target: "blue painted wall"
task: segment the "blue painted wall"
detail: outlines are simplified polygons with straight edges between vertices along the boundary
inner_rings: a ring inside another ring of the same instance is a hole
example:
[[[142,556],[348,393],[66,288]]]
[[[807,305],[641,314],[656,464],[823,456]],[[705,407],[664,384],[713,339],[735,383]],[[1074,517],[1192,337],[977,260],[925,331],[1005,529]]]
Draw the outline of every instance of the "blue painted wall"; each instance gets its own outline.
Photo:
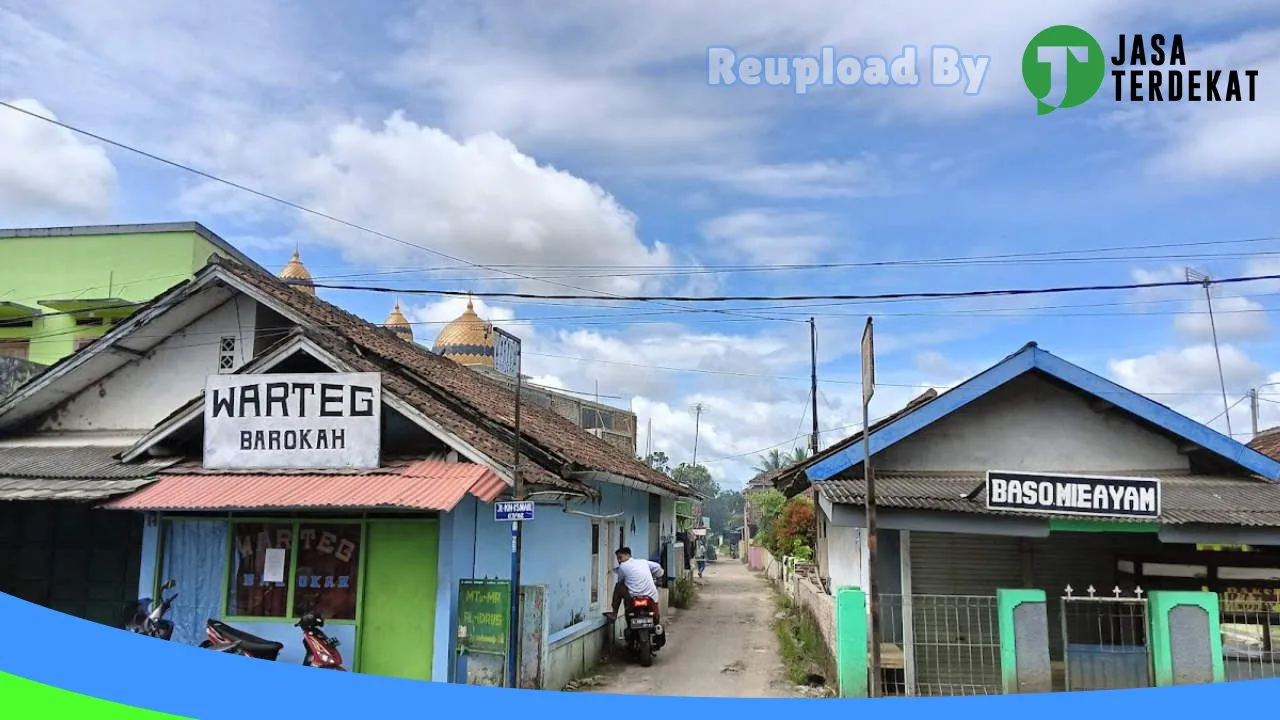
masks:
[[[176,579],[178,596],[171,611],[170,618],[175,624],[174,641],[195,646],[205,639],[205,626],[208,618],[220,619],[228,555],[227,545],[228,523],[224,520],[168,518],[164,522],[164,540],[162,577]],[[304,653],[301,631],[290,622],[251,621],[231,623],[235,628],[285,645],[277,661],[301,665]],[[356,627],[352,625],[326,625],[326,632],[339,640],[341,652],[349,669],[353,666],[356,655]],[[144,562],[147,547],[144,541]]]
[[[521,580],[523,585],[546,585],[547,591],[548,625],[552,640],[572,635],[602,622],[598,612],[590,609],[591,547],[591,518],[564,512],[562,504],[539,505],[534,520],[526,524],[523,531]],[[442,536],[435,673],[437,679],[452,677],[456,647],[457,608],[454,599],[459,580],[466,578],[510,578],[511,546],[510,524],[493,521],[493,506],[468,497],[452,512],[442,517]],[[644,558],[650,545],[649,493],[610,484],[601,486],[602,499],[598,502],[570,504],[572,510],[602,516],[621,513],[626,543]],[[617,537],[602,537],[602,553],[610,558],[617,543]]]

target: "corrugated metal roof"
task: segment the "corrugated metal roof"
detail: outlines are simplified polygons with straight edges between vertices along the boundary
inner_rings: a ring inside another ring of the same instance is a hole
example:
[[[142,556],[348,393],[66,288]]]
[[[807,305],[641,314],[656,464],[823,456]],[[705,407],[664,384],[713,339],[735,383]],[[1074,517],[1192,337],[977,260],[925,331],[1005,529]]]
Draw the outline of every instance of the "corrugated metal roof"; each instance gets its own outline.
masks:
[[[115,459],[126,447],[79,446],[75,447],[41,446],[0,447],[0,478],[70,479],[134,479],[151,477],[160,470],[175,464],[174,459],[156,459],[126,464]]]
[[[0,477],[0,501],[97,501],[129,493],[154,482],[152,478],[120,480],[76,480],[54,479],[10,478]]]
[[[321,509],[396,509],[449,511],[469,493],[486,502],[493,500],[508,486],[492,471],[482,465],[434,460],[424,460],[386,473],[334,475],[322,474],[171,474],[134,494],[107,504],[108,509],[162,511]]]
[[[1161,480],[1161,524],[1224,524],[1257,527],[1280,527],[1280,485],[1255,478],[1182,473],[1165,471],[1131,470],[1107,473],[1108,476],[1155,477]],[[1056,517],[1050,514],[997,511],[986,509],[985,472],[876,472],[876,505],[880,507],[1022,517],[1034,516]],[[833,503],[859,505],[865,503],[865,484],[861,479],[824,481],[813,483],[819,492]]]

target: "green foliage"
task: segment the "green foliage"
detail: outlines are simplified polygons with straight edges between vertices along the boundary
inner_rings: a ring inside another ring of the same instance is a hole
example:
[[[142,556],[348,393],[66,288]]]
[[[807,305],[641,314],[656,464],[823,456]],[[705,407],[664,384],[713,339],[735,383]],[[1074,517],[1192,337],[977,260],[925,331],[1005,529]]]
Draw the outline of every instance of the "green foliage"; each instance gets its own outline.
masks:
[[[816,543],[816,513],[812,502],[808,497],[798,496],[788,501],[771,527],[776,549],[770,548],[771,552],[783,554],[793,554],[798,547],[812,548]]]
[[[797,447],[787,454],[778,449],[773,449],[767,454],[758,456],[757,464],[752,468],[758,475],[763,474],[794,465],[807,460],[810,452],[805,448]]]
[[[703,465],[691,465],[687,463],[681,463],[672,473],[672,477],[678,481],[688,484],[708,500],[713,499],[720,494],[720,486],[712,479],[708,470]]]
[[[811,615],[803,608],[792,603],[784,597],[777,596],[778,613],[774,624],[788,681],[796,685],[823,685],[828,677],[834,677],[835,662],[822,639],[820,629]]]
[[[685,609],[691,606],[696,596],[696,587],[691,576],[685,575],[678,578],[675,582],[671,584],[671,604],[678,609]]]
[[[743,497],[741,492],[736,490],[726,491],[722,490],[719,494],[704,504],[704,514],[710,518],[712,532],[723,533],[730,528],[741,527],[741,513],[743,506]]]

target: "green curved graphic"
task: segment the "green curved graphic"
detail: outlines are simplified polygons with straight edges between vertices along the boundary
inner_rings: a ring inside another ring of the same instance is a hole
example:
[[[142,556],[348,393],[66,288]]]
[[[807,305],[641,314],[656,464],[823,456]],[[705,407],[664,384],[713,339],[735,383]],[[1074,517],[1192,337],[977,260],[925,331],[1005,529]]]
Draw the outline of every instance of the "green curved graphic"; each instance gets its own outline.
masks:
[[[92,718],[96,720],[192,720],[187,718],[110,702],[45,685],[16,676],[0,672],[0,717],[16,720],[44,720],[48,718]]]

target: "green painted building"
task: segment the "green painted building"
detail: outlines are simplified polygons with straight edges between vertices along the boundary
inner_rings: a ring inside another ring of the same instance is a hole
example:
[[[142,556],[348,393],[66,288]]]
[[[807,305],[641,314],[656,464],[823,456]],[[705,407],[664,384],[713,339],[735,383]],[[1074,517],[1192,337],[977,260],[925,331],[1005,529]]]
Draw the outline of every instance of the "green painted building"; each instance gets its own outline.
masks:
[[[197,222],[23,229],[0,229],[0,357],[12,357],[50,366],[101,336],[112,325],[132,313],[136,307],[191,276],[214,255],[233,258],[257,268],[258,264]]]

